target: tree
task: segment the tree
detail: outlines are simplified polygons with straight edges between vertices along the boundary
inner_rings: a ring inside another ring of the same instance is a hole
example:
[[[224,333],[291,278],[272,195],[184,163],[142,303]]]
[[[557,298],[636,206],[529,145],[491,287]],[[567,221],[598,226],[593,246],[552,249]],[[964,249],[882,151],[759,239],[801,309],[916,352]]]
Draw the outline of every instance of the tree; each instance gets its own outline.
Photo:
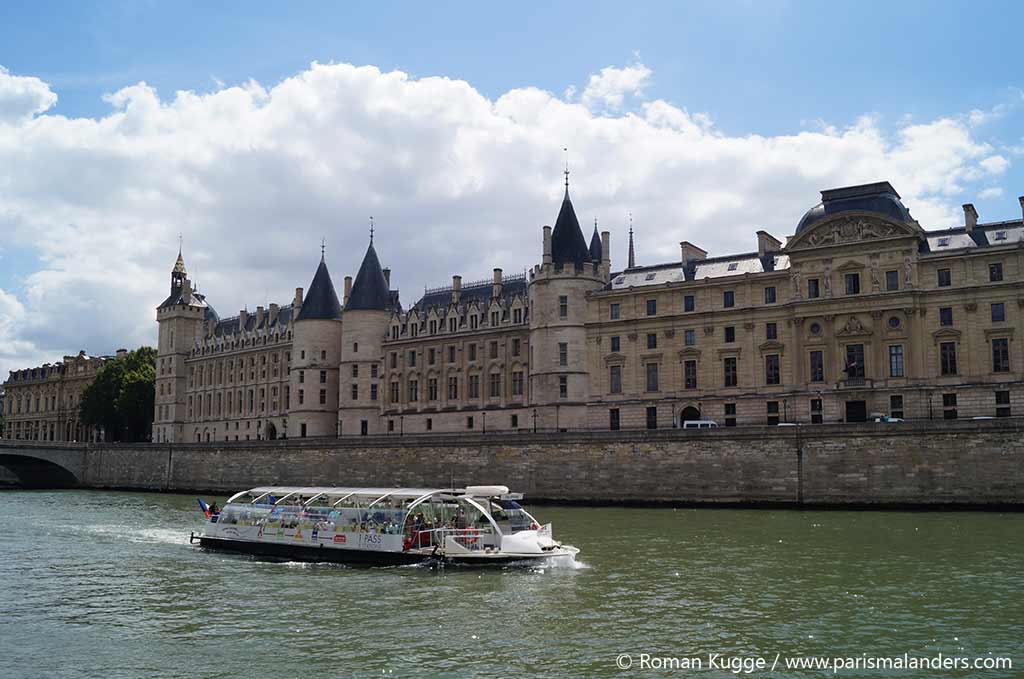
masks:
[[[128,442],[148,440],[150,436],[155,400],[155,372],[156,350],[150,347],[142,347],[119,358],[109,361],[101,368],[93,382],[84,390],[80,410],[80,419],[86,425],[103,426],[107,441],[124,441]]]

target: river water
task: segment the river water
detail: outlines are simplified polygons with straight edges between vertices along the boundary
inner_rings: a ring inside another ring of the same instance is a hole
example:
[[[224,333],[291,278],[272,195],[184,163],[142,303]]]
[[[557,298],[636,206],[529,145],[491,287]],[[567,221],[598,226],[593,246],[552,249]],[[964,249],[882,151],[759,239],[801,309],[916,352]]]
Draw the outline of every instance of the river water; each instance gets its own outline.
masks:
[[[554,522],[555,537],[582,549],[578,561],[499,570],[412,567],[367,569],[271,562],[201,550],[188,544],[189,531],[199,531],[202,519],[193,496],[89,491],[7,491],[0,498],[0,677],[114,677],[484,677],[775,676],[1024,677],[1024,514],[533,507],[538,519]],[[841,671],[760,669],[754,660],[812,656],[902,657],[904,653],[920,657],[1010,658],[1015,669]],[[691,671],[673,670],[658,662],[690,662]]]

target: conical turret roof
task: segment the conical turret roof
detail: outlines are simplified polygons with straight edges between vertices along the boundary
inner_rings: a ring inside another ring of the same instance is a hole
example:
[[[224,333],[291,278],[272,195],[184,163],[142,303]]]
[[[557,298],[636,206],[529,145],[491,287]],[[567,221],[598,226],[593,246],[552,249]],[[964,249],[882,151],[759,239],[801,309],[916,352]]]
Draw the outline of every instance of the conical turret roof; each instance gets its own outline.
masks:
[[[341,320],[342,309],[323,256],[304,299],[296,321],[309,320]]]
[[[371,237],[370,243],[358,272],[353,282],[345,310],[378,310],[385,311],[389,309],[390,295],[389,287],[385,277]]]
[[[590,259],[596,262],[602,261],[603,257],[603,252],[602,241],[597,229],[596,220],[595,225],[590,243],[589,250]]]
[[[179,249],[179,253],[175,264],[172,271],[174,273],[186,273],[185,265],[181,251]]]
[[[570,199],[567,186],[564,198],[551,237],[552,262],[559,264],[573,263],[581,265],[591,259],[589,250]]]

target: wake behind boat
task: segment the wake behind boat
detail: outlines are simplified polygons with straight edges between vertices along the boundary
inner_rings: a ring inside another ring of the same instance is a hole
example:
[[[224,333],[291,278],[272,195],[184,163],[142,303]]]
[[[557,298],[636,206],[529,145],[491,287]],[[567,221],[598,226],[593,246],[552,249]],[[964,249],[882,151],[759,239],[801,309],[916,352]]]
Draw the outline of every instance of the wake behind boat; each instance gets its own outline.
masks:
[[[541,525],[517,502],[523,497],[504,486],[469,486],[459,489],[313,487],[258,487],[233,495],[219,514],[211,513],[198,540],[203,547],[298,560],[385,565],[437,561],[468,564],[496,564],[562,557],[575,557],[579,549],[553,541],[551,524]]]

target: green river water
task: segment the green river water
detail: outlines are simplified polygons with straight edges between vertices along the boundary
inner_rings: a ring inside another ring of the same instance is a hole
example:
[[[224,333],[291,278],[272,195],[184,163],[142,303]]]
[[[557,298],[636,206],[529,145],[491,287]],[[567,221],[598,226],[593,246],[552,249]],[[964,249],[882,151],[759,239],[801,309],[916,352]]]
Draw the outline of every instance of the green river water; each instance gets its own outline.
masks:
[[[365,569],[272,562],[202,550],[188,544],[189,531],[199,531],[202,519],[193,496],[77,491],[0,492],[0,677],[237,677],[247,679],[287,677],[626,677],[655,676],[732,677],[1023,677],[1024,669],[1024,514],[546,507],[531,507],[540,520],[553,522],[555,537],[582,550],[577,562],[500,570],[414,567]],[[787,659],[806,657],[896,658],[944,656],[1004,666],[999,669],[785,669]]]

